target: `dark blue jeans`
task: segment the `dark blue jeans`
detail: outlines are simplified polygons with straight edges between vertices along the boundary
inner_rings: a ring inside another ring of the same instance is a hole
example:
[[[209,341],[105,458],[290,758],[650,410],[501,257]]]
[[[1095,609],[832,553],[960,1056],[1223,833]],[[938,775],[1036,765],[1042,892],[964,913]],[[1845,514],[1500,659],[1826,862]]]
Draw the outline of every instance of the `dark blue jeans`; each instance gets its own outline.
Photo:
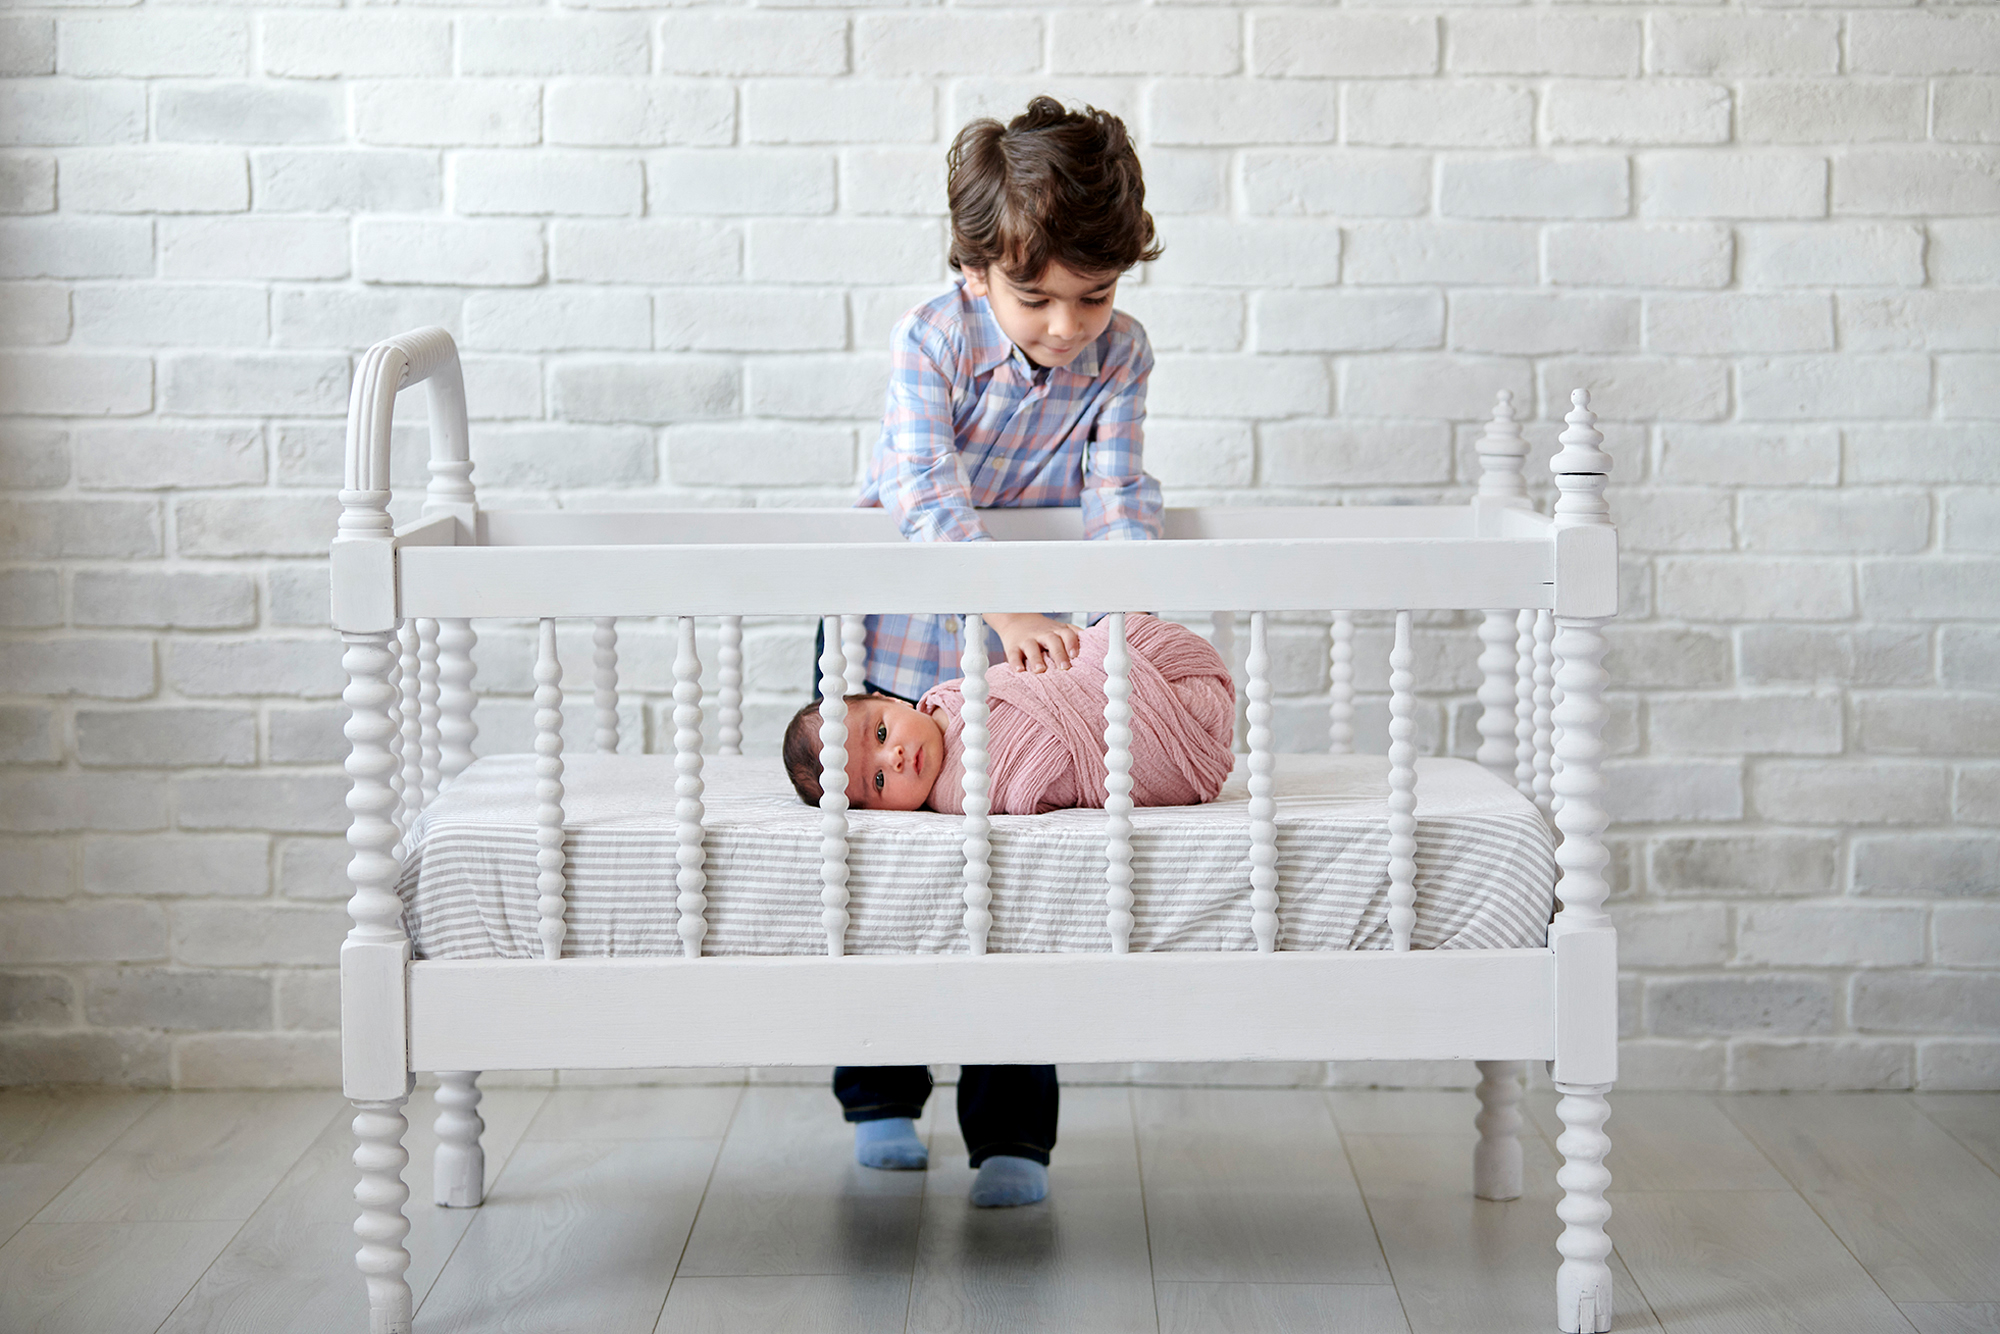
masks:
[[[973,1168],[995,1155],[1017,1156],[1047,1165],[1056,1140],[1059,1100],[1057,1074],[1053,1065],[969,1066],[962,1067],[957,1095],[957,1114]],[[928,1069],[922,1066],[895,1067],[838,1067],[833,1076],[833,1088],[849,1123],[920,1115],[934,1084]]]

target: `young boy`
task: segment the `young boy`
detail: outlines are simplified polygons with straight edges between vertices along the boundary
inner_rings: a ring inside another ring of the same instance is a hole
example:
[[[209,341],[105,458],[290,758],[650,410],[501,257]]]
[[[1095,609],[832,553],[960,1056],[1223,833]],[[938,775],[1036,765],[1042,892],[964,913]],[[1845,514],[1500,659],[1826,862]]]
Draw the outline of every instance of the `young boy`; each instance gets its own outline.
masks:
[[[1080,505],[1086,538],[1124,540],[1158,537],[1162,507],[1158,483],[1142,471],[1142,430],[1152,353],[1141,325],[1112,307],[1118,280],[1129,267],[1160,254],[1137,157],[1122,121],[1095,108],[1073,113],[1051,98],[1037,97],[1009,124],[978,120],[961,130],[949,152],[950,266],[962,276],[952,290],[910,311],[892,334],[892,373],[883,425],[860,504],[890,508],[907,538],[920,541],[991,541],[977,508]],[[1035,1203],[1046,1196],[1059,1095],[1053,1066],[966,1066],[961,1074],[957,1110],[977,1177],[971,1202],[988,1207]],[[928,1153],[913,1126],[932,1085],[923,1067],[839,1068],[833,1086],[856,1133],[856,1159],[878,1169],[922,1169]],[[869,616],[865,679],[870,689],[914,703],[940,681],[960,676],[961,626],[954,616]],[[991,610],[989,653],[1032,672],[1067,667],[1080,642],[1076,627],[1031,611]]]

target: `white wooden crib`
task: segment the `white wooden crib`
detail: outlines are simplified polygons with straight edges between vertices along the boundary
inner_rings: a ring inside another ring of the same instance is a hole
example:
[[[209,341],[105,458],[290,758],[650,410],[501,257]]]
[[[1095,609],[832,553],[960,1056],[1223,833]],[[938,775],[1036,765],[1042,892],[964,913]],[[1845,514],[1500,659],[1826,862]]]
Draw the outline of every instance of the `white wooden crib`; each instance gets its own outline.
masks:
[[[458,353],[444,330],[426,328],[371,347],[353,382],[340,527],[332,547],[333,619],[345,648],[353,928],[341,950],[344,1089],[356,1108],[360,1252],[375,1334],[410,1331],[403,1109],[418,1071],[440,1072],[436,1204],[476,1207],[484,1190],[476,1076],[481,1070],[735,1065],[1476,1059],[1481,1072],[1474,1194],[1496,1200],[1521,1194],[1520,1102],[1524,1061],[1549,1060],[1560,1096],[1558,1329],[1611,1329],[1605,1118],[1616,1061],[1616,937],[1605,910],[1602,627],[1615,610],[1617,549],[1603,494],[1609,462],[1581,390],[1552,466],[1561,492],[1551,517],[1535,512],[1522,480],[1525,446],[1504,394],[1480,448],[1483,478],[1470,506],[1172,510],[1159,543],[1080,543],[1075,510],[991,512],[995,544],[905,544],[883,511],[492,512],[476,506]],[[1025,604],[1085,608],[1252,608],[1246,669],[1250,866],[1242,900],[1258,949],[1226,952],[1130,952],[1134,881],[1122,611],[1112,615],[1104,834],[1105,948],[1098,954],[985,953],[994,904],[986,800],[983,636],[968,616],[962,953],[843,956],[849,910],[845,776],[828,780],[821,810],[823,956],[705,957],[703,706],[695,618],[720,617],[719,750],[740,748],[743,615],[825,615],[821,681],[827,774],[844,770],[844,692],[859,686],[859,614],[1009,609]],[[1393,950],[1280,952],[1267,612],[1332,609],[1330,736],[1335,751],[1353,743],[1353,611],[1395,612],[1390,688],[1388,901]],[[598,750],[618,748],[616,617],[677,618],[675,744],[680,958],[565,958],[563,693],[556,618],[594,620],[593,695]],[[1418,875],[1412,609],[1483,609],[1478,761],[1531,798],[1555,822],[1560,908],[1540,949],[1410,950]],[[535,783],[541,959],[415,960],[396,886],[412,821],[472,761],[474,617],[537,620]],[[396,529],[388,515],[390,422],[396,393],[422,381],[429,389],[431,476],[420,520]]]

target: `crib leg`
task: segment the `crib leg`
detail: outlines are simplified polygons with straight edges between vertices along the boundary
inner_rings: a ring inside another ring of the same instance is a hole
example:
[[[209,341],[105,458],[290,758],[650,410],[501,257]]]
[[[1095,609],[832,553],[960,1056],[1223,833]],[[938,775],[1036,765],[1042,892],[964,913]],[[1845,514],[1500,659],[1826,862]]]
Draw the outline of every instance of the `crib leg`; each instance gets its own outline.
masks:
[[[480,1139],[485,1126],[477,1111],[482,1096],[477,1086],[478,1071],[440,1072],[436,1101],[440,1110],[434,1125],[439,1141],[434,1162],[434,1201],[439,1207],[466,1208],[477,1207],[483,1203],[484,1159]]]
[[[1500,1201],[1518,1199],[1523,1193],[1523,1162],[1519,1134],[1521,1119],[1519,1108],[1525,1064],[1521,1062],[1477,1061],[1481,1077],[1476,1090],[1481,1108],[1474,1122],[1481,1135],[1474,1156],[1474,1195],[1480,1199]]]
[[[404,1277],[411,1258],[402,1243],[411,1226],[402,1209],[410,1193],[401,1176],[409,1158],[402,1142],[408,1124],[402,1112],[408,1095],[388,1101],[354,1101],[357,1114],[352,1126],[358,1143],[353,1159],[361,1174],[354,1195],[361,1208],[354,1230],[363,1243],[355,1258],[369,1289],[370,1334],[411,1334],[413,1307],[412,1292]]]
[[[1607,1261],[1612,1245],[1604,1228],[1612,1210],[1604,1196],[1611,1178],[1603,1163],[1611,1144],[1603,1129],[1609,1110],[1606,1095],[1611,1085],[1559,1085],[1558,1115],[1565,1127],[1556,1144],[1564,1160],[1556,1179],[1564,1193],[1557,1212],[1565,1226],[1557,1242],[1563,1258],[1558,1274],[1558,1329],[1566,1334],[1600,1334],[1613,1328],[1613,1277]]]

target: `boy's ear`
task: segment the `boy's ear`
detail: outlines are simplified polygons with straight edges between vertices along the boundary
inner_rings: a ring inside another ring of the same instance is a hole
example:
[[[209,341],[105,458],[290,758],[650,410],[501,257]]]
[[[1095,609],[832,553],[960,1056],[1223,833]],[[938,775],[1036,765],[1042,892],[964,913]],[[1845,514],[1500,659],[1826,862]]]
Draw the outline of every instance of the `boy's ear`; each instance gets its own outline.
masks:
[[[961,269],[966,290],[973,296],[984,298],[990,296],[989,275],[988,270],[984,267],[965,266]]]

